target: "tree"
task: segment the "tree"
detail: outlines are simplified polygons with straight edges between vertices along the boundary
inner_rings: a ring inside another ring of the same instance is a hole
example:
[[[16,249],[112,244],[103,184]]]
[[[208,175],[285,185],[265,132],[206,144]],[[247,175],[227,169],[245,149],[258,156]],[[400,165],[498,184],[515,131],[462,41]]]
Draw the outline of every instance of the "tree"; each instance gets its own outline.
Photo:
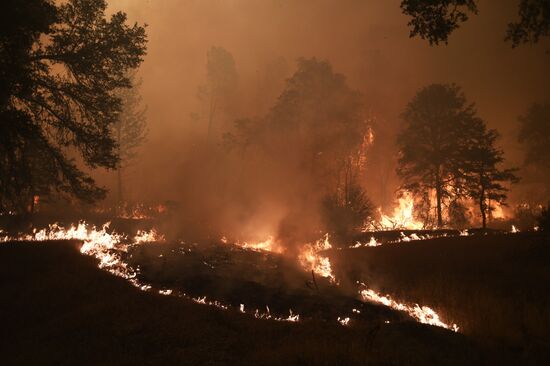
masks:
[[[72,156],[79,156],[83,164],[90,168],[102,167],[114,169],[118,163],[116,144],[110,131],[121,109],[121,103],[115,91],[130,86],[127,71],[137,68],[145,55],[146,37],[144,28],[136,24],[128,27],[125,13],[119,12],[106,19],[106,0],[70,0],[60,3],[49,0],[8,1],[2,5],[0,44],[0,209],[21,211],[22,201],[28,201],[36,194],[64,193],[86,201],[93,201],[105,196],[105,190],[96,186],[92,178],[80,170]]]
[[[452,192],[462,192],[456,185],[460,183],[459,177],[463,168],[463,152],[468,143],[468,129],[476,119],[474,105],[466,105],[466,99],[460,88],[453,84],[432,84],[420,90],[406,108],[402,116],[405,126],[398,136],[398,146],[400,150],[397,172],[404,183],[402,188],[418,195],[430,190],[435,190],[437,220],[437,224],[440,228],[443,224],[442,207],[443,201],[451,196]]]
[[[509,24],[506,36],[506,40],[511,41],[513,48],[523,43],[537,43],[541,37],[548,37],[550,34],[550,0],[521,0],[519,7],[519,14],[520,18],[519,22],[511,23]]]
[[[401,2],[401,8],[403,13],[412,17],[408,24],[411,28],[410,37],[420,36],[423,39],[427,39],[431,45],[435,44],[437,45],[441,42],[447,43],[449,35],[462,23],[468,20],[468,11],[477,15],[477,6],[475,0],[405,0]]]
[[[334,72],[330,63],[313,59],[298,59],[298,69],[287,82],[286,86],[271,111],[266,131],[271,137],[271,146],[282,157],[286,156],[295,163],[299,164],[319,179],[340,184],[344,183],[346,171],[351,164],[357,163],[357,159],[352,159],[355,154],[364,152],[365,142],[369,127],[364,115],[364,108],[360,93],[349,88],[343,75]]]
[[[218,109],[228,96],[234,93],[237,86],[238,74],[236,70],[235,61],[231,53],[221,47],[211,47],[207,53],[207,80],[205,85],[199,87],[198,95],[200,100],[206,103],[207,107],[208,123],[208,137],[210,140],[213,130],[215,117]]]
[[[123,174],[126,169],[132,165],[137,154],[136,150],[145,140],[148,133],[146,114],[147,108],[142,105],[142,99],[139,92],[142,82],[141,80],[135,81],[135,75],[130,75],[132,87],[127,89],[121,89],[118,95],[121,99],[122,103],[122,111],[114,127],[114,131],[118,149],[118,155],[120,160],[117,169],[117,177],[118,199],[119,203],[123,201]]]
[[[518,141],[520,142],[524,155],[524,159],[522,167],[522,183],[521,198],[524,203],[528,203],[531,207],[536,207],[546,202],[550,196],[550,186],[547,181],[550,181],[550,152],[548,148],[550,145],[550,103],[534,103],[527,111],[524,115],[519,117],[519,128]]]
[[[491,205],[492,201],[500,205],[505,205],[507,187],[503,184],[508,183],[517,183],[519,180],[514,173],[517,169],[500,169],[499,166],[504,160],[504,155],[503,151],[496,148],[495,143],[499,136],[498,132],[492,129],[488,129],[482,120],[477,120],[470,131],[469,142],[469,146],[465,154],[465,164],[464,175],[467,182],[467,187],[468,195],[477,202],[482,220],[482,227],[485,229],[487,225],[487,216],[494,209]]]
[[[241,119],[236,122],[232,133],[226,135],[225,146],[243,154],[254,145],[273,169],[281,174],[281,183],[291,179],[307,181],[316,200],[319,193],[322,198],[318,203],[322,206],[346,211],[350,218],[366,214],[368,203],[359,183],[360,174],[364,166],[366,148],[370,142],[370,128],[365,116],[362,95],[349,87],[344,76],[334,71],[329,63],[313,59],[299,59],[297,71],[286,81],[285,87],[267,117],[259,119]],[[305,200],[303,190],[295,194]],[[303,189],[296,183],[294,190]]]
[[[550,104],[545,104],[535,104],[530,107],[526,115],[519,117],[520,125],[520,130],[518,140],[523,146],[525,151],[525,165],[534,165],[543,170],[550,171]]]
[[[326,228],[338,239],[344,240],[349,239],[349,235],[362,226],[367,218],[371,216],[373,211],[373,206],[365,191],[357,182],[353,182],[349,187],[344,197],[342,197],[336,193],[328,194],[323,201],[323,216],[326,222]]]
[[[458,28],[460,24],[468,20],[468,13],[477,14],[477,0],[402,0],[401,5],[402,12],[412,18],[408,24],[411,28],[410,37],[419,36],[423,39],[427,39],[431,45],[442,42],[446,44],[451,33]],[[506,40],[511,42],[514,48],[523,43],[537,43],[541,37],[550,36],[550,0],[520,0],[518,13],[520,17],[519,22],[509,23],[506,35]]]

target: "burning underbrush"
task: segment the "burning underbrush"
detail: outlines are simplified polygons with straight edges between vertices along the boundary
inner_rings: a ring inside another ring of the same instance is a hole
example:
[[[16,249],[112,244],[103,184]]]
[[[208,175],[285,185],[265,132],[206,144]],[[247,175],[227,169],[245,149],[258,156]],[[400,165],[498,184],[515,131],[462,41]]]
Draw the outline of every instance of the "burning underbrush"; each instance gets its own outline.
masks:
[[[427,306],[403,303],[374,291],[363,284],[340,284],[334,273],[329,259],[324,253],[332,248],[328,234],[315,242],[302,245],[296,254],[286,253],[283,245],[272,238],[258,242],[231,242],[227,239],[190,244],[182,241],[168,240],[154,230],[138,230],[134,235],[120,234],[105,224],[100,229],[81,222],[66,229],[58,225],[53,225],[46,229],[36,230],[31,234],[12,237],[4,234],[3,241],[16,240],[39,241],[73,239],[82,241],[81,253],[98,258],[99,267],[117,276],[127,279],[130,283],[144,291],[153,291],[161,294],[186,298],[201,304],[215,306],[221,309],[243,313],[257,318],[285,321],[312,320],[327,322],[337,322],[344,326],[383,324],[413,320],[457,331],[457,325],[444,323],[436,312]]]

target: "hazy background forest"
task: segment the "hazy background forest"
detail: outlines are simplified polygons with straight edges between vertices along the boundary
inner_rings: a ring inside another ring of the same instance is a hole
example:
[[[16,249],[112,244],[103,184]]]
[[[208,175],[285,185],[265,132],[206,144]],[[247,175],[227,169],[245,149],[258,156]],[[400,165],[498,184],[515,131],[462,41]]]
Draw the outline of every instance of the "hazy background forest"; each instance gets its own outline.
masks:
[[[147,108],[148,136],[139,151],[139,157],[125,173],[125,198],[141,202],[183,201],[187,211],[200,206],[205,216],[226,202],[208,204],[241,166],[238,160],[219,161],[221,155],[207,158],[217,160],[217,168],[205,169],[205,150],[223,149],[223,133],[231,132],[235,120],[243,118],[262,118],[274,106],[285,85],[285,81],[297,70],[297,59],[302,57],[328,61],[335,72],[343,74],[349,87],[360,92],[375,140],[368,148],[366,167],[361,182],[374,205],[388,211],[394,204],[400,182],[396,174],[397,152],[395,138],[402,125],[400,117],[408,103],[420,88],[433,83],[455,83],[462,87],[468,103],[475,103],[477,113],[490,127],[498,130],[502,137],[496,144],[505,151],[506,166],[522,168],[524,154],[518,141],[519,115],[525,115],[532,104],[545,102],[549,96],[550,74],[548,70],[548,42],[545,38],[537,44],[512,48],[504,39],[507,24],[517,17],[517,4],[513,1],[484,1],[479,4],[479,12],[451,35],[449,44],[432,47],[424,40],[409,37],[408,18],[400,12],[399,1],[372,1],[350,0],[339,1],[241,0],[162,1],[142,0],[112,0],[109,9],[127,11],[130,20],[148,24],[149,51],[137,76],[143,81],[139,91]],[[212,138],[208,138],[209,106],[201,92],[207,85],[207,52],[213,47],[224,48],[234,59],[234,83],[216,108]],[[519,174],[523,181],[508,194],[511,207],[516,203],[540,201],[540,178],[530,179],[528,170],[522,169]],[[112,188],[111,201],[116,199],[116,185],[113,173],[100,174],[99,183]],[[257,175],[247,176],[245,171],[243,181],[255,181],[254,187],[270,185]],[[278,209],[272,206],[266,208],[272,216]],[[231,210],[226,215],[233,216],[239,213]]]

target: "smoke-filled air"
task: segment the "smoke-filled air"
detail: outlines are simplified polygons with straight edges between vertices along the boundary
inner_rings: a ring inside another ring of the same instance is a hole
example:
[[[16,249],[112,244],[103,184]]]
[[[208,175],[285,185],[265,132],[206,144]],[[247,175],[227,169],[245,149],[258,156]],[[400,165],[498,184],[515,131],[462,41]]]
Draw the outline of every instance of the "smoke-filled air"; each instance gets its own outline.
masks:
[[[536,365],[549,363],[550,318],[546,285],[550,279],[550,0],[25,0],[7,0],[0,12],[0,268],[0,314],[10,314],[4,328],[12,343],[0,346],[6,364],[94,364],[445,365]]]

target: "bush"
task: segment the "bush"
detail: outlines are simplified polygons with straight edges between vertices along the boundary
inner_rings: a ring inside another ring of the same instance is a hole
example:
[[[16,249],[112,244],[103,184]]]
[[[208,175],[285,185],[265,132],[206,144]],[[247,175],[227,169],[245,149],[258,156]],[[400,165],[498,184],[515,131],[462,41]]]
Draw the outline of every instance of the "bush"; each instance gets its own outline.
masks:
[[[359,229],[363,224],[371,215],[373,211],[373,207],[363,188],[356,184],[354,184],[349,187],[347,194],[342,195],[334,194],[328,195],[323,202],[323,216],[326,228],[330,232],[338,239],[345,239]]]

